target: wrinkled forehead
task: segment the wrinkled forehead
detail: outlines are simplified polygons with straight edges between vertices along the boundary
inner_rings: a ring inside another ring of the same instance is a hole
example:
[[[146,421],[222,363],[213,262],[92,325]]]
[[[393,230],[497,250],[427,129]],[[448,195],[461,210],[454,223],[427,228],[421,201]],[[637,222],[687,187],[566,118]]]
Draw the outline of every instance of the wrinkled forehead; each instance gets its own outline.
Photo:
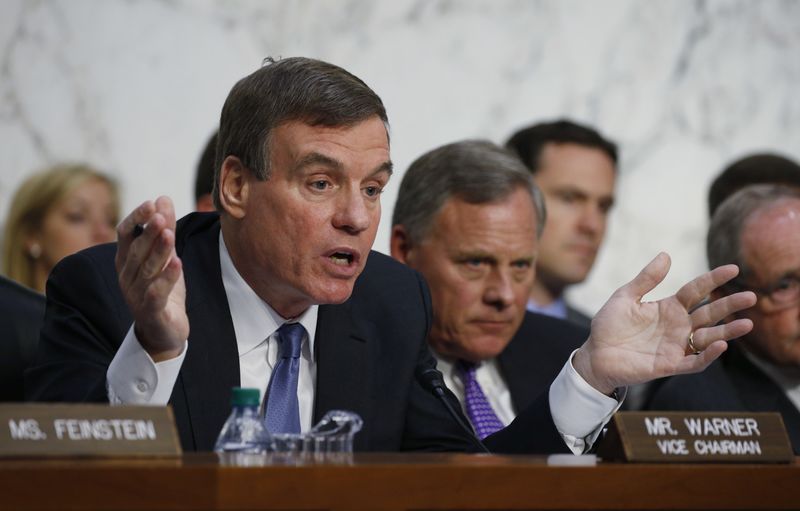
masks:
[[[785,198],[761,208],[750,216],[743,226],[741,236],[741,250],[744,261],[753,273],[761,274],[780,273],[796,269],[800,271],[800,199],[792,198]]]

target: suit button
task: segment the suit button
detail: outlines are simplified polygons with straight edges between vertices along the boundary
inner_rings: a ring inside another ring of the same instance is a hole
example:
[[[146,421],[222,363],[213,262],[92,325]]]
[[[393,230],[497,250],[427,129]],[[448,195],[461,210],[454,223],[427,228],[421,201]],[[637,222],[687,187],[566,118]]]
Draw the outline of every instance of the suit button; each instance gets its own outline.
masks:
[[[144,381],[139,381],[136,386],[137,390],[142,393],[148,392],[147,391],[149,387],[148,384]]]

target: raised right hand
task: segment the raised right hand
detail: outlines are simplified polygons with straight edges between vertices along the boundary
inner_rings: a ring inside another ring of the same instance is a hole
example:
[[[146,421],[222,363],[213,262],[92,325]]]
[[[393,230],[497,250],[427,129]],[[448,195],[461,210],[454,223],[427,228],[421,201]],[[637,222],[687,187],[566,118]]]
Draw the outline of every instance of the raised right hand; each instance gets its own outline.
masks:
[[[179,355],[189,334],[189,324],[185,304],[186,293],[181,261],[175,252],[175,231],[176,221],[172,200],[163,196],[154,201],[147,201],[134,210],[117,227],[118,245],[115,263],[121,290],[134,319],[134,331],[141,345],[155,362],[170,359]],[[135,225],[145,226],[140,236],[134,237]]]

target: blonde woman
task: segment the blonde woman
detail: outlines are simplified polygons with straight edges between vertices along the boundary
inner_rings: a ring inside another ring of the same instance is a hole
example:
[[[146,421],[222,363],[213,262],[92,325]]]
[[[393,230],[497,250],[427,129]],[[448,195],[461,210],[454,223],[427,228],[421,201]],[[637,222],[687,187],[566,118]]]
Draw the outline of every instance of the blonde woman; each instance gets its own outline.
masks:
[[[47,277],[53,266],[65,256],[93,245],[114,241],[116,237],[115,230],[119,215],[119,202],[117,186],[111,178],[86,165],[74,164],[51,167],[28,178],[19,188],[13,198],[7,218],[3,243],[3,273],[10,278],[43,294]]]

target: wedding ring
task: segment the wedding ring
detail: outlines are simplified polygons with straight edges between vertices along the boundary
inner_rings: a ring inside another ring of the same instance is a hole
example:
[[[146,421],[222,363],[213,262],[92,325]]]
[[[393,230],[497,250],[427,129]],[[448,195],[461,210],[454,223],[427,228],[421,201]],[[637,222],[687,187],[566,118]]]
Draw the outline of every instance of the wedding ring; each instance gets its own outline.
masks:
[[[695,355],[699,355],[701,352],[701,350],[698,350],[694,344],[693,340],[693,336],[694,332],[693,331],[689,333],[688,340],[688,347],[691,352]]]

